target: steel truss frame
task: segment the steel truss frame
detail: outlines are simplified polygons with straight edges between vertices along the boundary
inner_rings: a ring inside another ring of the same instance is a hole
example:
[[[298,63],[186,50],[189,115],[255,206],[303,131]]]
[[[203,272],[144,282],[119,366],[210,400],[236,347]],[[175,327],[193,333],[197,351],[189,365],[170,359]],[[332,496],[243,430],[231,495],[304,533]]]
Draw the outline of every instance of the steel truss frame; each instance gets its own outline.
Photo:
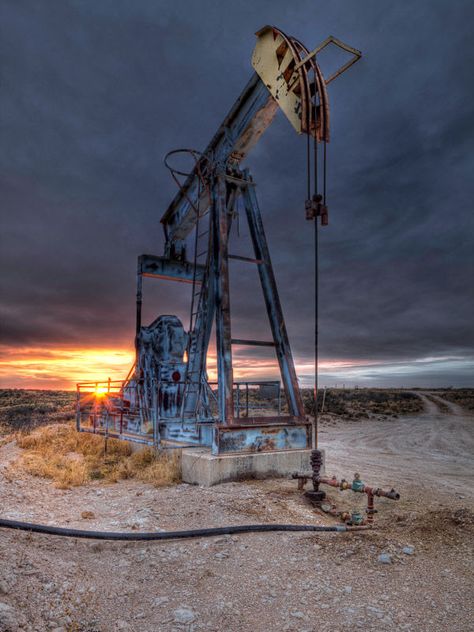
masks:
[[[142,255],[138,260],[136,316],[136,361],[127,379],[112,393],[110,384],[100,404],[94,401],[90,384],[78,385],[77,429],[162,446],[167,444],[211,446],[214,454],[298,449],[316,447],[315,425],[306,420],[301,396],[254,184],[248,170],[240,171],[239,165],[270,124],[280,107],[298,133],[304,133],[325,145],[329,138],[329,104],[325,86],[361,57],[358,51],[331,37],[311,52],[296,39],[271,26],[266,26],[258,32],[252,63],[255,72],[204,151],[187,150],[196,161],[189,175],[168,167],[179,186],[179,191],[161,219],[165,235],[165,256]],[[275,349],[288,410],[288,415],[240,417],[240,408],[235,409],[232,352],[233,345],[271,346]],[[257,265],[272,337],[271,341],[245,340],[232,337],[229,264],[232,258]],[[192,284],[190,327],[187,334],[176,316],[158,317],[150,327],[142,327],[142,277],[162,278]],[[252,258],[229,254],[229,238],[236,200],[242,198],[254,253]],[[325,82],[315,55],[329,44],[335,45],[353,56]],[[217,394],[207,380],[206,358],[214,320],[216,328],[217,371],[218,375]],[[186,239],[194,229],[195,233],[194,262],[186,258]],[[307,201],[307,219],[318,219],[316,199]],[[155,343],[160,345],[162,361],[145,353]],[[208,238],[202,252],[198,252],[200,235]],[[208,230],[201,233],[202,221],[207,216],[209,223]],[[186,338],[186,358],[175,351],[182,349]],[[187,176],[185,182],[178,183],[177,174]],[[104,385],[95,385],[95,392],[108,386]],[[172,349],[172,340],[179,345]]]

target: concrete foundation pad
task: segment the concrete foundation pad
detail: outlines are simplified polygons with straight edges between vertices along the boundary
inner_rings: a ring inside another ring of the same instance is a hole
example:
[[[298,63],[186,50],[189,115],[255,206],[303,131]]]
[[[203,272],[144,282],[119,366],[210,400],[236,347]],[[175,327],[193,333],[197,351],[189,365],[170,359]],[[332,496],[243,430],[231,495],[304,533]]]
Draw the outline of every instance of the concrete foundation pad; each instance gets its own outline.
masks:
[[[290,477],[293,472],[311,472],[310,460],[311,450],[297,450],[273,452],[263,452],[248,454],[236,454],[221,456],[213,456],[209,448],[194,448],[182,450],[182,478],[184,482],[207,487],[226,482],[250,479],[260,479],[276,477]],[[322,475],[324,471],[325,454],[323,450],[323,465],[321,469]]]

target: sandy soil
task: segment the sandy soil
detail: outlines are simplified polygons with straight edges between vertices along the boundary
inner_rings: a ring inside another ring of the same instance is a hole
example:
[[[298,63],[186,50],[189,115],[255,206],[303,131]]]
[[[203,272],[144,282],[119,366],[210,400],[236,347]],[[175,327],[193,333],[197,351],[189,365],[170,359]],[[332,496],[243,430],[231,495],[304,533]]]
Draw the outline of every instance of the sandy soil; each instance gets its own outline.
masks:
[[[431,394],[417,393],[424,401],[425,413],[418,416],[408,416],[382,421],[364,420],[346,424],[339,423],[334,427],[322,427],[320,434],[320,446],[326,448],[330,472],[351,474],[351,470],[361,468],[363,473],[370,474],[371,481],[379,477],[380,481],[394,481],[398,487],[409,483],[432,489],[441,486],[444,492],[450,490],[472,500],[474,496],[474,417],[455,404]],[[447,415],[443,409],[449,410]]]
[[[426,414],[387,421],[367,420],[321,427],[320,444],[327,452],[327,473],[349,478],[356,470],[370,484],[396,488],[402,495],[401,501],[376,500],[378,530],[356,534],[258,534],[150,544],[82,541],[0,530],[0,631],[108,632],[113,630],[142,631],[305,631],[388,630],[466,632],[473,628],[472,537],[474,533],[473,469],[474,419],[454,405],[422,393]],[[274,480],[224,484],[210,490],[184,485],[159,489],[129,481],[107,486],[96,484],[71,490],[59,490],[43,479],[13,477],[9,465],[19,454],[13,442],[0,447],[1,516],[89,529],[150,530],[264,522],[332,523],[332,519],[314,510],[298,492],[293,481]],[[363,508],[363,496],[333,490],[328,494],[340,509]],[[390,563],[378,561],[381,553],[389,554]],[[93,518],[85,520],[80,514],[92,511]],[[413,547],[412,555],[402,551],[407,545]]]

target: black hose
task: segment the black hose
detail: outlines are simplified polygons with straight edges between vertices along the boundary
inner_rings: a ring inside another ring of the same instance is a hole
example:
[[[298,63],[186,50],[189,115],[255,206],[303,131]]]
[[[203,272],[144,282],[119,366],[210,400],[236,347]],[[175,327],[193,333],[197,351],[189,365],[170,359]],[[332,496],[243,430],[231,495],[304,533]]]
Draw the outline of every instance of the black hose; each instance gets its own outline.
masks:
[[[315,525],[271,524],[238,525],[178,531],[133,533],[129,532],[116,532],[81,530],[4,519],[0,519],[0,527],[45,534],[81,538],[109,540],[136,541],[147,541],[204,537],[210,537],[220,535],[226,535],[238,533],[282,531],[328,532],[343,532],[361,529],[342,525],[325,526]]]

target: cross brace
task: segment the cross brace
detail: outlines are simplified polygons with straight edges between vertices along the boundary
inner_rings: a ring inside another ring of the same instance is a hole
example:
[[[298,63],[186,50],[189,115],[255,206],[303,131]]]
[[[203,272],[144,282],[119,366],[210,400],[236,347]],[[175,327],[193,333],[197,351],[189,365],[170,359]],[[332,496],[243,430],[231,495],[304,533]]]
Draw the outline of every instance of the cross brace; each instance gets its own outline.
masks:
[[[244,170],[243,177],[248,185],[239,187],[239,192],[242,197],[254,252],[254,261],[257,268],[273,340],[269,342],[251,341],[232,338],[229,275],[229,263],[228,244],[232,211],[226,205],[229,184],[223,176],[218,177],[214,188],[213,221],[214,246],[213,251],[213,264],[216,318],[216,339],[218,367],[219,399],[219,418],[221,423],[232,425],[234,421],[232,344],[247,344],[272,345],[275,349],[290,415],[299,420],[304,419],[304,408],[300,391],[273,269],[255,189],[248,172]]]

